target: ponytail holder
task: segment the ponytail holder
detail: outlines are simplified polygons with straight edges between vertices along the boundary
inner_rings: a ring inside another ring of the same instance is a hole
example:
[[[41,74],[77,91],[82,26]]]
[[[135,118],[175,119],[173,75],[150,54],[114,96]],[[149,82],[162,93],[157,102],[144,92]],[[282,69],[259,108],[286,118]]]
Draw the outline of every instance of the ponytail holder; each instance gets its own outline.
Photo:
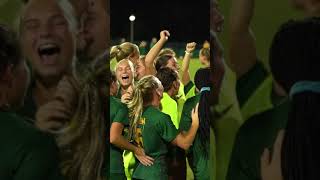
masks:
[[[310,91],[310,92],[319,93],[320,93],[320,82],[316,81],[301,81],[297,82],[291,87],[289,95],[292,100],[292,97],[297,94]]]
[[[205,91],[210,91],[211,88],[209,87],[202,87],[200,91],[200,93],[204,92]]]

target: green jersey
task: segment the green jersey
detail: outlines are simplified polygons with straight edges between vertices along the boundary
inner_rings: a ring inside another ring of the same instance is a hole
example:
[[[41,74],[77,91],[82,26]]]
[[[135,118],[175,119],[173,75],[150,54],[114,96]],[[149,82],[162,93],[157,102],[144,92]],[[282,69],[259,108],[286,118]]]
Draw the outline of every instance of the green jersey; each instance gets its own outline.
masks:
[[[236,76],[226,64],[225,66],[226,72],[222,84],[219,96],[219,100],[218,104],[214,108],[214,133],[215,139],[210,135],[210,141],[216,142],[209,145],[214,146],[209,148],[216,150],[216,155],[211,157],[213,158],[212,162],[218,162],[218,165],[216,167],[216,172],[210,170],[211,175],[211,179],[224,180],[226,176],[229,164],[230,157],[232,152],[232,149],[237,132],[243,122],[242,118],[241,113],[237,99],[235,88],[236,84]]]
[[[273,107],[272,103],[273,81],[271,75],[267,72],[262,63],[258,61],[247,73],[237,80],[237,84],[236,88],[237,96],[241,111],[244,121],[248,119],[252,116],[261,112],[263,112]]]
[[[149,106],[144,109],[141,118],[138,123],[135,141],[138,145],[144,148],[146,154],[147,154],[155,160],[152,166],[144,166],[139,162],[133,174],[133,178],[142,179],[150,179],[154,180],[161,179],[168,179],[167,169],[166,164],[165,158],[168,151],[167,147],[171,141],[175,139],[178,134],[178,131],[175,127],[170,119],[170,116],[161,112],[160,110],[152,106]]]
[[[59,151],[53,137],[50,136],[33,127],[33,125],[28,123],[22,118],[10,112],[0,112],[0,140],[2,144],[0,147],[0,179],[7,180],[37,180],[35,179],[57,180],[64,179],[61,174],[59,167]]]
[[[29,88],[28,88],[26,96],[24,101],[24,105],[19,109],[18,108],[17,114],[18,114],[28,121],[34,123],[35,119],[35,117],[37,110],[37,106],[34,99],[33,92],[34,86],[34,82],[32,82]]]
[[[208,180],[213,178],[210,178],[210,171],[212,171],[212,169],[209,170],[210,160],[210,155],[206,156],[203,148],[201,142],[199,134],[197,133],[194,140],[193,145],[189,148],[188,153],[187,155],[190,166],[194,174],[194,178],[197,180]],[[190,128],[192,123],[192,119],[191,115],[192,109],[196,107],[196,105],[200,100],[201,95],[199,94],[189,99],[188,99],[185,104],[183,109],[182,116],[180,123],[180,130],[184,131],[188,131]],[[210,147],[210,140],[208,140],[208,146],[206,147],[209,153],[214,153],[209,150]]]
[[[188,83],[184,86],[184,91],[186,99],[188,99],[196,95],[196,90],[195,92],[196,88],[195,85],[192,81],[188,81],[190,82]]]
[[[257,180],[261,179],[260,168],[260,159],[263,152],[264,148],[272,148],[274,142],[279,130],[284,129],[287,123],[289,108],[289,103],[290,102],[286,101],[276,106],[272,109],[259,114],[252,117],[245,122],[239,130],[237,136],[233,150],[228,173],[227,180]]]
[[[120,100],[116,98],[111,96],[110,99],[110,125],[115,122],[121,123],[125,126],[129,125],[128,114],[128,109],[126,105],[120,102]],[[124,168],[122,154],[123,154],[123,150],[118,148],[111,144],[110,147],[110,174],[123,174],[124,176]],[[113,176],[109,177],[112,178],[112,177]]]

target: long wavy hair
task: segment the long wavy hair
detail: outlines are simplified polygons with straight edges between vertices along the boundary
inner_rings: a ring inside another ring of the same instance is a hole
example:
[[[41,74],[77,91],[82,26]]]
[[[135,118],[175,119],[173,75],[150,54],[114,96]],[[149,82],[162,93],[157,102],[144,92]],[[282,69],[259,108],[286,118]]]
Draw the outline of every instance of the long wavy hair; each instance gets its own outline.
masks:
[[[109,67],[107,64],[107,52],[103,55],[95,60],[94,63],[90,64],[88,68],[89,74],[85,77],[81,77],[81,80],[77,79],[78,85],[78,99],[76,107],[68,125],[60,131],[56,133],[56,140],[61,152],[62,163],[61,164],[63,173],[69,180],[102,180],[103,176],[102,167],[103,169],[105,151],[106,127],[106,120],[107,90]]]
[[[129,113],[130,125],[129,134],[129,138],[132,139],[134,138],[136,134],[137,123],[141,117],[142,115],[144,106],[152,101],[154,91],[161,85],[161,83],[157,77],[150,75],[148,75],[139,80],[134,89],[133,97],[131,101],[128,103]]]

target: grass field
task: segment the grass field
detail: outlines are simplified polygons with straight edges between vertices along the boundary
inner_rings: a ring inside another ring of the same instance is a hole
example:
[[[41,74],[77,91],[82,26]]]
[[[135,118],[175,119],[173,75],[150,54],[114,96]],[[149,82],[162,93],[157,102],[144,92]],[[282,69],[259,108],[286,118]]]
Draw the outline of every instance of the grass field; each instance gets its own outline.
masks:
[[[192,82],[194,80],[194,76],[197,70],[201,67],[202,67],[202,66],[198,58],[193,58],[192,60],[191,58],[189,69]],[[112,60],[110,64],[111,69],[113,69],[113,71],[116,64],[116,61],[114,60]],[[182,60],[178,60],[178,62],[181,68],[182,64]]]

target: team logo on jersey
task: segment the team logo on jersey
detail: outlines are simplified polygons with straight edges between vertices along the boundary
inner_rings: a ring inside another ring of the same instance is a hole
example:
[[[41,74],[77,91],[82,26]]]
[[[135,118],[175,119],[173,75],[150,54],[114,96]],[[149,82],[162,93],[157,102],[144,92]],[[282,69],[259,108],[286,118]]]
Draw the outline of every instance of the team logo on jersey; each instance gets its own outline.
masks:
[[[140,118],[140,119],[137,123],[137,127],[136,131],[135,142],[137,146],[143,148],[143,140],[142,133],[144,128],[145,122],[145,118]]]

